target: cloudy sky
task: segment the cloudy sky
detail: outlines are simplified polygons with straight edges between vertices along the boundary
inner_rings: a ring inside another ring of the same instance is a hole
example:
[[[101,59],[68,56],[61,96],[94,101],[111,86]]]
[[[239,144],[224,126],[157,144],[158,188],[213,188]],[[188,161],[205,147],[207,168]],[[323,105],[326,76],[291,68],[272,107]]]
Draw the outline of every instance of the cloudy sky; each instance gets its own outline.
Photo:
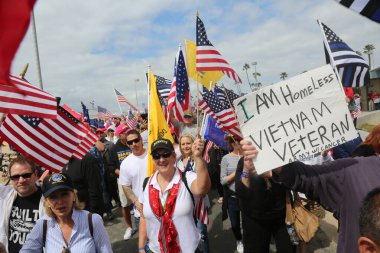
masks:
[[[138,1],[85,0],[81,1],[39,0],[35,7],[35,14],[44,89],[53,95],[62,97],[62,103],[66,103],[76,110],[80,110],[80,100],[90,107],[90,100],[114,112],[120,112],[113,89],[117,89],[136,106],[136,93],[139,106],[143,103],[147,103],[147,85],[145,79],[145,72],[149,64],[154,73],[172,79],[174,59],[180,43],[184,44],[185,39],[195,40],[195,17],[197,9],[206,28],[209,39],[238,73],[243,80],[242,91],[249,91],[246,74],[242,69],[244,63],[257,62],[257,70],[261,75],[260,82],[266,85],[280,81],[280,72],[287,72],[289,77],[294,76],[304,71],[319,67],[325,64],[321,32],[316,20],[319,19],[327,25],[353,49],[361,51],[366,44],[373,44],[376,48],[372,58],[372,65],[376,67],[380,66],[380,24],[375,23],[343,7],[332,0],[281,0],[205,0],[150,0]],[[18,74],[26,63],[31,63],[26,78],[32,83],[38,85],[36,61],[31,27],[17,53],[11,72]],[[235,89],[232,80],[223,77],[221,81],[228,87]],[[248,73],[252,82],[253,66]],[[193,92],[197,84],[191,82]]]

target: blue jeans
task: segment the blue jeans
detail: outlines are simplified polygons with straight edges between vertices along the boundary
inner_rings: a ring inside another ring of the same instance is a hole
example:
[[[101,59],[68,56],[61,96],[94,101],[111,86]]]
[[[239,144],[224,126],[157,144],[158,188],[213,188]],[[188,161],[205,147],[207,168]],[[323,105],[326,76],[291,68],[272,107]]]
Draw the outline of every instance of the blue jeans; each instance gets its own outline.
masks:
[[[201,221],[197,220],[197,228],[201,235],[201,239],[200,243],[198,247],[203,253],[209,253],[209,242],[208,238],[207,225],[202,223]]]

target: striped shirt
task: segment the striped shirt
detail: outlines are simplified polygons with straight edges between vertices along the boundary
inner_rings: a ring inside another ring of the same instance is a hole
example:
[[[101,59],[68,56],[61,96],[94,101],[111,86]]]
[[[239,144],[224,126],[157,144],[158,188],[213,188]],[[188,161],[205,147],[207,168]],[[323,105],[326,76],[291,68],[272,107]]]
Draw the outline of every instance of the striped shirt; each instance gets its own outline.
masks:
[[[47,220],[47,229],[45,247],[45,252],[61,252],[63,247],[69,248],[71,252],[82,253],[91,253],[100,252],[105,253],[112,252],[111,245],[101,217],[97,214],[92,214],[93,226],[93,239],[90,233],[88,221],[88,211],[80,211],[73,209],[72,218],[74,222],[74,225],[68,245],[65,242],[60,228],[55,218],[52,218],[46,215],[39,219],[27,238],[26,242],[20,252],[23,253],[41,253],[43,246],[43,220]]]
[[[229,189],[234,192],[235,192],[235,182],[234,180],[228,184],[226,177],[236,171],[237,166],[239,159],[240,161],[240,156],[235,155],[231,153],[229,153],[222,158],[221,165],[220,180],[222,185],[228,185]]]

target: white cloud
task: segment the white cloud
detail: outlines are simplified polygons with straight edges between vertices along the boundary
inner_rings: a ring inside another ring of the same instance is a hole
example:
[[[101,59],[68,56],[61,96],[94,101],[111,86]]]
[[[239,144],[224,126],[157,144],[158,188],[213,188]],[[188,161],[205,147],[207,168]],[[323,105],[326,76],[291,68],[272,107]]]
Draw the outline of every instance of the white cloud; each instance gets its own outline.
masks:
[[[152,70],[157,74],[172,78],[174,57],[180,44],[185,39],[195,40],[195,12],[199,10],[210,40],[236,70],[244,81],[243,91],[249,91],[245,73],[241,70],[244,63],[258,62],[257,69],[262,75],[261,82],[267,84],[279,81],[279,74],[284,71],[291,76],[296,75],[303,71],[318,67],[325,64],[321,33],[315,19],[319,18],[325,23],[355,50],[361,50],[368,43],[374,44],[376,48],[372,58],[374,67],[380,65],[379,25],[341,6],[332,0],[310,1],[287,0],[281,1],[229,1],[215,0],[211,1],[171,0],[134,2],[128,1],[68,1],[53,0],[38,2],[35,8],[44,89],[53,94],[62,97],[63,101],[79,111],[81,100],[88,104],[90,100],[115,112],[119,110],[112,87],[119,89],[131,102],[135,103],[135,79],[141,80],[136,83],[139,103],[147,101],[147,91],[144,73],[148,64],[152,65]],[[26,78],[34,84],[38,83],[33,41],[30,29],[20,48],[11,70],[17,74],[26,62],[31,63]],[[223,82],[231,87],[233,82],[223,77]],[[249,78],[253,78],[251,69]]]

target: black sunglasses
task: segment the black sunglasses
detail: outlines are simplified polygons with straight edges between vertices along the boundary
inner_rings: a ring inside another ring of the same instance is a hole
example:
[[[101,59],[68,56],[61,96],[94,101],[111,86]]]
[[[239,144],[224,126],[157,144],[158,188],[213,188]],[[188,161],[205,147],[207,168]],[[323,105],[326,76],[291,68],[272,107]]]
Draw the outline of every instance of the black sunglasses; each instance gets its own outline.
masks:
[[[32,173],[23,173],[25,174],[14,175],[10,176],[10,179],[14,181],[16,180],[20,180],[19,179],[21,176],[22,178],[27,179],[32,178],[30,177],[34,174]]]
[[[138,143],[140,140],[140,138],[138,138],[128,141],[127,142],[128,145],[132,145],[134,142],[135,144]]]
[[[71,250],[68,248],[64,247],[63,246],[62,253],[71,253]]]
[[[192,116],[186,115],[183,117],[188,119],[193,117]]]
[[[167,152],[165,153],[154,153],[152,154],[152,158],[155,160],[159,160],[161,157],[166,158],[170,157],[172,154],[172,152]]]

